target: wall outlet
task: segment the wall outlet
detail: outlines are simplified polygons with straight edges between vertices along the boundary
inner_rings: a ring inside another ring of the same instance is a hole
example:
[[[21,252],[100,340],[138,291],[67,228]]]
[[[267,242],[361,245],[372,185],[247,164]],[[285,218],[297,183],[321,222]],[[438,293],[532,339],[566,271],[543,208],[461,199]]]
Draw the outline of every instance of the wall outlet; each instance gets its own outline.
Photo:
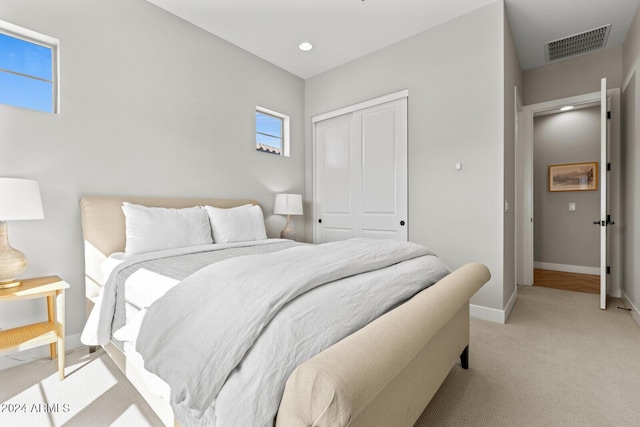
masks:
[[[576,209],[576,204],[574,203],[569,203],[569,211],[575,211]]]

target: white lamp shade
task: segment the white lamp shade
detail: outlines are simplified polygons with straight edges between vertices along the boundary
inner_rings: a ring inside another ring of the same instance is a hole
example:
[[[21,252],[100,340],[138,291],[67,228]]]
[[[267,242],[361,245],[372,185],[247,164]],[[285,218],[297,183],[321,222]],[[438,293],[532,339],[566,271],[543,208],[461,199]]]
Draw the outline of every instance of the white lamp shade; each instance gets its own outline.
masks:
[[[12,178],[0,178],[0,221],[21,220],[43,219],[44,216],[38,182],[33,180],[18,179]]]
[[[274,210],[274,214],[279,215],[302,215],[303,213],[302,199],[300,194],[276,194]]]

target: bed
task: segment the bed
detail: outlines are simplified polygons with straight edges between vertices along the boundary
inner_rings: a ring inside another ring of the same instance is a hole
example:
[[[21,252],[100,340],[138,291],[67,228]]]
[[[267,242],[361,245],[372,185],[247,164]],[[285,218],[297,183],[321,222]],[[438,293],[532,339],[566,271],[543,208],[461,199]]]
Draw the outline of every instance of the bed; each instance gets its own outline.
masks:
[[[174,374],[161,368],[167,365],[165,352],[205,373],[206,365],[198,366],[196,353],[206,353],[207,358],[223,345],[201,342],[196,346],[179,340],[199,338],[204,330],[228,315],[223,304],[191,292],[176,294],[187,282],[196,288],[205,282],[202,272],[206,270],[240,286],[255,287],[254,282],[242,283],[255,270],[266,275],[268,264],[277,266],[271,283],[278,283],[299,265],[310,265],[317,257],[319,265],[334,265],[348,258],[336,251],[365,252],[362,248],[375,243],[355,240],[344,244],[347,248],[300,244],[279,239],[226,243],[214,229],[215,245],[171,250],[160,259],[185,259],[193,272],[159,275],[151,269],[157,259],[122,261],[112,254],[122,253],[130,242],[122,203],[135,207],[179,209],[207,206],[219,214],[258,206],[253,200],[185,198],[110,197],[83,197],[80,203],[84,241],[87,313],[104,311],[107,288],[119,289],[125,295],[135,295],[132,277],[150,276],[167,289],[151,302],[140,303],[149,295],[138,295],[137,303],[122,301],[121,319],[110,322],[107,339],[100,344],[155,411],[165,425],[251,425],[224,414],[247,412],[237,406],[244,387],[255,385],[260,394],[277,396],[275,421],[272,416],[262,425],[291,426],[412,426],[456,363],[467,369],[469,357],[469,299],[490,277],[489,269],[478,263],[468,264],[452,272],[442,273],[437,258],[422,252],[407,255],[407,262],[394,260],[405,248],[389,241],[379,251],[389,247],[389,267],[343,273],[329,282],[350,284],[330,291],[328,286],[302,287],[281,306],[281,311],[293,313],[289,307],[304,304],[303,312],[319,310],[316,298],[325,298],[335,309],[318,315],[331,325],[346,312],[355,319],[347,326],[325,327],[334,337],[300,338],[300,331],[292,326],[292,337],[309,347],[309,354],[289,350],[285,356],[292,367],[280,368],[281,358],[276,362],[284,377],[267,384],[260,367],[253,367],[252,361],[273,358],[254,351],[254,346],[272,352],[280,345],[275,333],[288,328],[286,315],[297,319],[290,324],[305,325],[296,314],[279,314],[274,317],[242,319],[225,326],[223,333],[238,335],[242,330],[234,330],[236,324],[249,325],[254,321],[261,328],[250,350],[235,360],[227,360],[234,351],[227,348],[218,363],[231,363],[231,374],[224,374],[212,389],[193,392],[191,383],[182,381],[183,373]],[[221,305],[203,311],[211,321],[175,323],[176,341],[165,347],[149,331],[165,321],[165,315],[181,304],[209,307],[210,301]],[[392,292],[387,269],[407,278],[426,265],[426,258],[439,277],[425,289],[411,293],[414,285],[402,285],[402,291],[392,299],[383,292]],[[351,300],[356,308],[361,297],[346,293],[364,284],[375,291],[369,291],[383,306],[365,314],[347,306]],[[194,418],[176,403],[174,392],[199,409]],[[343,262],[351,268],[371,262],[378,263],[382,257],[377,253],[368,258],[357,255],[358,262]],[[212,402],[201,396],[211,393],[220,413],[208,418]],[[204,262],[212,256],[217,261],[201,269]],[[125,271],[136,271],[118,282],[114,276],[126,276]],[[297,287],[306,280],[297,278],[290,283]],[[192,324],[198,325],[193,333],[183,333]],[[337,258],[322,262],[321,255]],[[214,377],[222,370],[215,368],[210,372]],[[103,307],[93,311],[96,300]],[[407,251],[424,250],[410,246]]]

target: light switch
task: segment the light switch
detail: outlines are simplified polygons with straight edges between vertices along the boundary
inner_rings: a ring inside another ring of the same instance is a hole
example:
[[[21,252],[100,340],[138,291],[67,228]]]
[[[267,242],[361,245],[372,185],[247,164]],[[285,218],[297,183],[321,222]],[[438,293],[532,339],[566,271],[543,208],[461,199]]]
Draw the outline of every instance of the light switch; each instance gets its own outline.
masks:
[[[460,163],[456,163],[456,170],[461,170],[462,166],[462,164]]]
[[[576,204],[574,203],[569,203],[569,211],[575,211],[576,209]]]

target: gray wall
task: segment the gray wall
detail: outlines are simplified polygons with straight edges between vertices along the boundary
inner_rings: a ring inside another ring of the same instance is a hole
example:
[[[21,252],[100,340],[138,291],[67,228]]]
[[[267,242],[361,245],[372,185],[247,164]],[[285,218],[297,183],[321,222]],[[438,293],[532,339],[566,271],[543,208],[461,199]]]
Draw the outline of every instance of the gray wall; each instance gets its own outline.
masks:
[[[523,71],[523,103],[526,105],[588,93],[600,91],[600,78],[607,77],[607,87],[612,88],[621,87],[622,47],[616,47],[578,56],[540,67]]]
[[[515,252],[516,205],[515,186],[516,181],[515,170],[516,161],[515,156],[516,137],[515,114],[515,86],[518,91],[522,91],[522,73],[517,53],[507,18],[505,13],[504,20],[504,144],[504,176],[503,180],[505,205],[504,217],[503,254],[504,263],[503,268],[503,307],[505,307],[516,291],[516,267]]]
[[[306,108],[307,198],[312,195],[312,152],[311,117],[372,98],[404,89],[409,90],[409,239],[430,247],[448,264],[454,268],[472,260],[487,264],[493,275],[490,283],[484,286],[473,299],[474,304],[501,310],[503,306],[503,245],[504,223],[503,217],[505,144],[504,110],[505,106],[504,59],[504,14],[502,2],[497,2],[342,66],[306,80]],[[463,168],[458,172],[454,165],[459,162]],[[307,228],[309,234],[312,226],[309,220]],[[474,36],[468,37],[472,27]]]
[[[534,261],[575,266],[599,267],[600,229],[592,223],[599,219],[600,199],[600,191],[556,192],[548,192],[548,165],[558,164],[599,161],[600,155],[600,106],[541,116],[534,118]],[[576,203],[576,211],[568,211],[569,203]]]
[[[640,234],[638,225],[640,208],[640,128],[638,102],[640,95],[640,8],[635,16],[623,46],[623,76],[622,97],[623,113],[622,136],[623,185],[622,190],[622,218],[621,225],[623,232],[623,256],[622,265],[623,275],[622,282],[623,294],[634,306],[635,319],[640,325],[640,271],[637,266],[640,253]]]
[[[24,277],[58,274],[72,285],[67,294],[67,334],[80,334],[85,319],[84,304],[83,249],[78,201],[82,195],[107,194],[253,198],[260,202],[264,210],[269,234],[276,237],[286,220],[272,214],[274,194],[281,191],[302,193],[304,189],[304,81],[142,0],[79,1],[3,0],[0,4],[1,19],[60,39],[61,97],[61,114],[52,115],[0,105],[0,176],[37,179],[40,183],[46,220],[9,223],[11,244],[25,253],[30,263]],[[291,157],[283,158],[255,152],[254,113],[256,104],[291,116]],[[6,305],[0,310],[0,327],[4,328],[42,317],[43,307],[37,300]],[[299,222],[299,238],[305,239],[304,228]]]

